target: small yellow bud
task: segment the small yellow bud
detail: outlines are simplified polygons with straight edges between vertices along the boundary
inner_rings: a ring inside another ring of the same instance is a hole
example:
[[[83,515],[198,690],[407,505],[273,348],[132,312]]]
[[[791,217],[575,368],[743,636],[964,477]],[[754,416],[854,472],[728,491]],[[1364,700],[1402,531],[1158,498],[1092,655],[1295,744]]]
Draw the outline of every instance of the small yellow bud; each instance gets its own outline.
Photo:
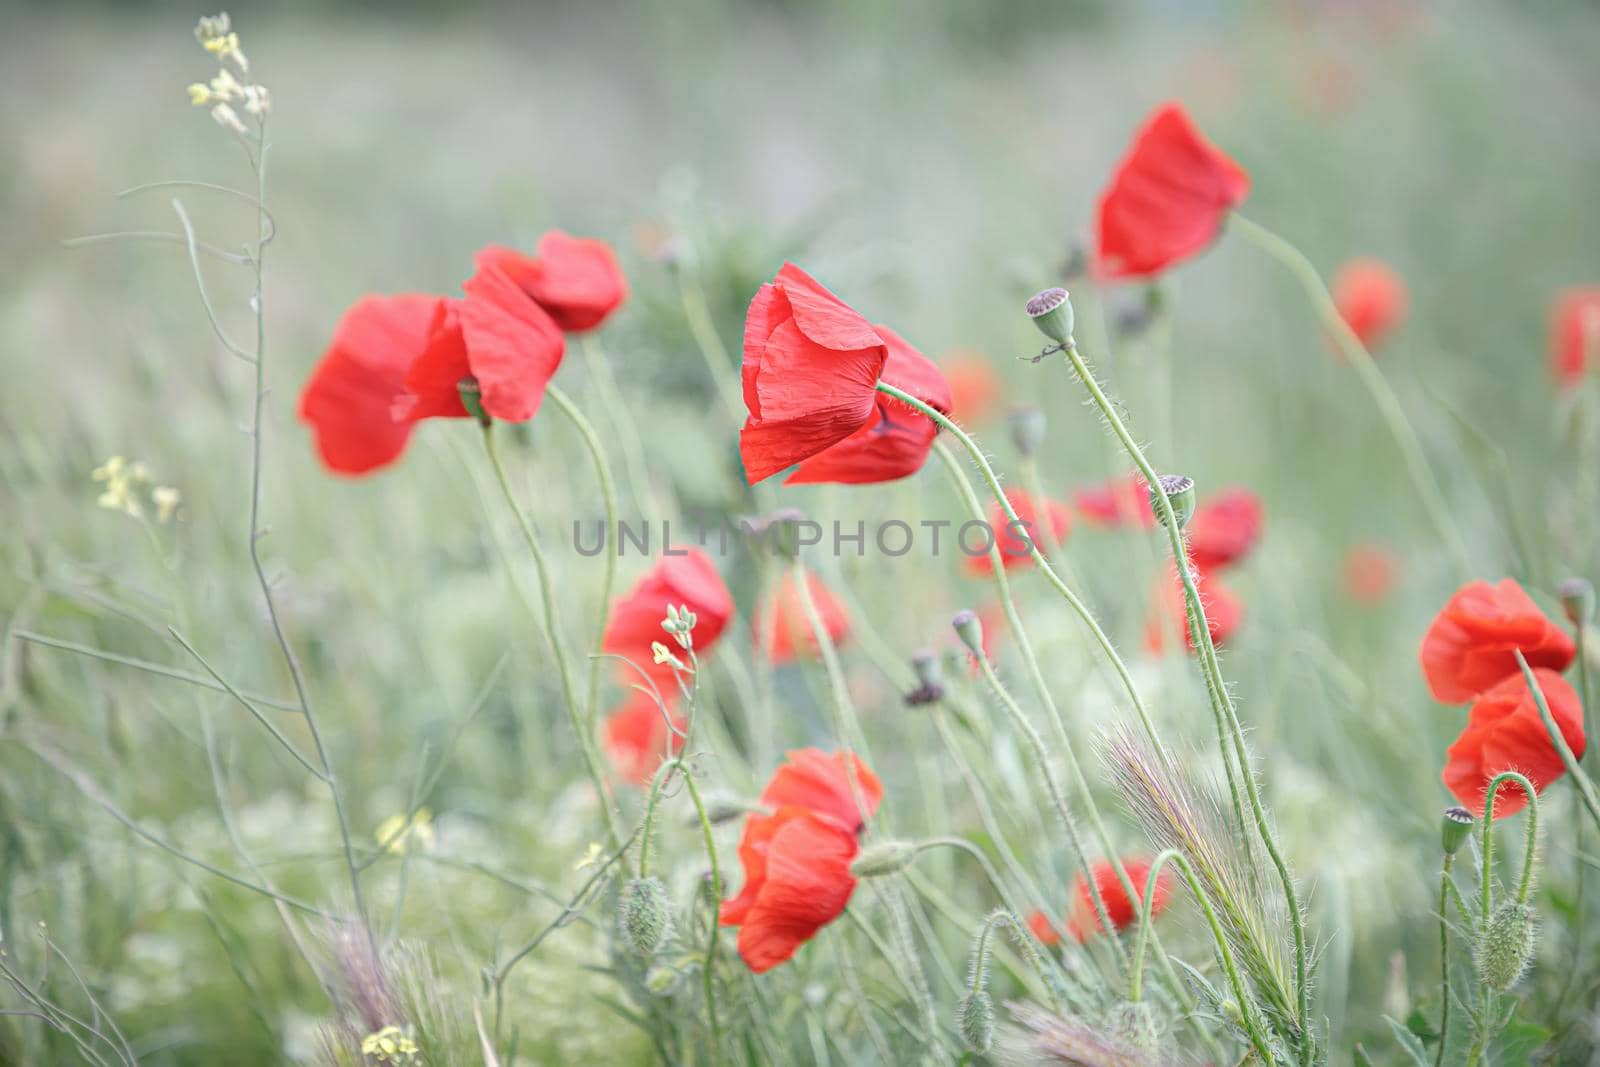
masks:
[[[425,850],[433,846],[435,835],[431,820],[431,811],[426,808],[420,808],[408,819],[405,814],[396,814],[384,820],[375,831],[374,836],[379,846],[394,855],[404,855],[412,842]]]
[[[211,81],[209,87],[214,99],[225,101],[230,101],[244,96],[246,91],[244,86],[239,83],[227,69],[223,67]]]
[[[242,135],[248,135],[247,128],[234,110],[227,103],[219,103],[212,109],[211,114],[214,120],[220,125]]]
[[[207,85],[198,82],[188,85],[187,90],[192,106],[205,106],[211,102],[211,92]]]

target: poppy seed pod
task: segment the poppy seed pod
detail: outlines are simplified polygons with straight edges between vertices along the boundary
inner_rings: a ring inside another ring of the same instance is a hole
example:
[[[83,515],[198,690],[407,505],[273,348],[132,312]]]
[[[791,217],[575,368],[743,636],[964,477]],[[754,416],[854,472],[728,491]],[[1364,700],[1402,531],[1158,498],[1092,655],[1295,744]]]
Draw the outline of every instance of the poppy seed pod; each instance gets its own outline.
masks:
[[[872,845],[863,850],[850,866],[850,874],[857,878],[876,877],[896,873],[905,867],[916,854],[917,847],[908,841],[889,840]]]
[[[1164,495],[1172,509],[1174,517],[1180,530],[1186,527],[1194,513],[1196,505],[1195,482],[1187,475],[1175,475],[1165,474],[1159,476],[1159,492]],[[1164,516],[1159,504],[1158,490],[1153,486],[1150,491],[1152,509],[1158,519],[1164,522]]]
[[[1043,290],[1030,299],[1026,305],[1026,311],[1034,323],[1047,338],[1063,346],[1071,344],[1074,327],[1074,312],[1067,289],[1057,287]]]
[[[904,701],[907,706],[921,706],[936,703],[943,699],[946,691],[942,681],[942,670],[937,656],[930,651],[923,650],[912,657],[911,664],[918,682],[917,686],[905,694]]]
[[[1446,855],[1453,855],[1470,836],[1475,822],[1473,815],[1468,809],[1458,806],[1446,808],[1443,814],[1441,828],[1441,844]]]
[[[970,992],[959,1001],[957,1008],[958,1028],[963,1044],[974,1053],[982,1054],[987,1052],[992,1045],[995,1019],[993,1000],[986,990],[978,989]]]
[[[1110,1021],[1110,1027],[1113,1033],[1134,1048],[1144,1051],[1154,1050],[1159,1044],[1160,1035],[1155,1019],[1147,1003],[1143,1001],[1123,1001],[1112,1010]]]
[[[1038,407],[1029,406],[1016,408],[1009,413],[1008,422],[1012,440],[1019,454],[1025,457],[1035,455],[1043,443],[1047,424],[1044,412]]]
[[[1537,930],[1537,919],[1531,906],[1517,901],[1508,901],[1497,907],[1479,937],[1474,949],[1474,964],[1480,981],[1489,988],[1498,991],[1507,991],[1520,979],[1533,955]]]
[[[625,944],[636,955],[647,958],[654,956],[664,941],[670,924],[670,907],[666,888],[659,879],[652,877],[632,879],[624,889],[620,910],[620,927]]]
[[[1595,588],[1589,580],[1581,577],[1574,577],[1562,581],[1558,588],[1558,594],[1566,617],[1574,626],[1583,626],[1594,619],[1596,600]]]
[[[952,626],[964,645],[975,655],[983,657],[983,630],[981,622],[975,612],[970,609],[963,609],[952,618]]]

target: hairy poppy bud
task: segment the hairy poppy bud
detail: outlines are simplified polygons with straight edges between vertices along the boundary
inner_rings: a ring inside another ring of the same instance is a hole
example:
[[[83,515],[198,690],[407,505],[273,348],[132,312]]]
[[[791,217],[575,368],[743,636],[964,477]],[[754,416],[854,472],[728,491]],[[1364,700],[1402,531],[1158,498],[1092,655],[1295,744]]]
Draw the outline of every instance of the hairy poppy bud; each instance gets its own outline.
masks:
[[[659,879],[651,877],[633,879],[624,888],[620,910],[620,928],[627,947],[636,955],[647,958],[653,956],[664,942],[670,923],[670,908],[666,889]]]
[[[1045,415],[1042,409],[1032,406],[1014,408],[1007,417],[1012,440],[1019,454],[1025,457],[1029,457],[1035,454],[1043,444],[1047,425]]]
[[[963,609],[952,618],[952,626],[964,645],[975,655],[980,657],[984,656],[983,645],[983,632],[982,625],[976,613],[969,609]]]
[[[1443,850],[1448,855],[1453,855],[1470,836],[1475,822],[1473,815],[1465,807],[1453,806],[1444,810],[1441,827],[1441,837]]]
[[[1191,478],[1185,475],[1165,475],[1159,475],[1159,490],[1155,487],[1150,487],[1151,507],[1158,519],[1163,519],[1163,513],[1159,505],[1159,493],[1164,495],[1172,509],[1174,517],[1180,530],[1185,528],[1193,514],[1196,506],[1195,484]]]
[[[903,696],[907,706],[923,706],[939,702],[945,696],[945,689],[942,682],[942,671],[938,658],[934,653],[924,650],[912,657],[911,664],[918,681],[917,686]]]
[[[1140,1001],[1122,1001],[1112,1011],[1109,1024],[1113,1034],[1134,1048],[1145,1051],[1154,1050],[1159,1044],[1159,1031],[1154,1017],[1147,1003]]]
[[[961,998],[957,1006],[957,1023],[963,1044],[971,1051],[980,1054],[988,1052],[992,1044],[995,1019],[995,1011],[992,999],[986,990],[976,989]]]
[[[1034,323],[1045,336],[1061,345],[1066,345],[1072,342],[1074,323],[1074,312],[1067,289],[1062,288],[1050,288],[1039,292],[1026,303],[1026,311]]]
[[[1474,950],[1474,964],[1480,981],[1492,990],[1507,991],[1520,979],[1533,954],[1538,922],[1532,908],[1524,903],[1509,901],[1498,906],[1492,914],[1487,925],[1480,935]]]
[[[741,817],[749,812],[763,810],[753,805],[727,796],[713,795],[707,797],[704,803],[707,821],[714,825],[719,825]],[[684,818],[689,825],[699,825],[699,812],[693,812]]]
[[[910,842],[894,840],[872,844],[863,850],[850,866],[850,873],[857,878],[884,876],[902,870],[917,852],[916,847]]]
[[[1576,577],[1563,580],[1558,587],[1558,594],[1567,619],[1576,626],[1583,626],[1594,619],[1596,600],[1595,587],[1586,578]]]

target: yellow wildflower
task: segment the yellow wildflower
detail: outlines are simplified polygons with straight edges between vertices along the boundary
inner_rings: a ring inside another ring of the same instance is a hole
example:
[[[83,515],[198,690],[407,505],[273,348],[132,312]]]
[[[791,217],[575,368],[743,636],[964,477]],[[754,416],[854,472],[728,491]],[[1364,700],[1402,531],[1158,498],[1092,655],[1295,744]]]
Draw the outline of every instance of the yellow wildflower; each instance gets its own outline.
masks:
[[[170,486],[157,486],[152,490],[151,497],[157,509],[157,518],[159,522],[164,524],[172,519],[181,501],[180,491]]]
[[[198,82],[189,85],[187,89],[192,106],[205,106],[211,102],[211,92],[207,85]]]
[[[398,1027],[390,1025],[363,1037],[361,1044],[361,1052],[379,1063],[392,1064],[415,1064],[419,1062],[417,1058],[418,1047],[409,1035]]]
[[[574,870],[580,871],[598,862],[602,856],[603,850],[599,842],[591,842],[585,854],[575,866]]]
[[[435,840],[431,811],[426,807],[418,809],[408,820],[406,814],[398,814],[388,817],[377,828],[374,835],[378,844],[391,854],[404,855],[411,842],[425,850],[431,848]]]

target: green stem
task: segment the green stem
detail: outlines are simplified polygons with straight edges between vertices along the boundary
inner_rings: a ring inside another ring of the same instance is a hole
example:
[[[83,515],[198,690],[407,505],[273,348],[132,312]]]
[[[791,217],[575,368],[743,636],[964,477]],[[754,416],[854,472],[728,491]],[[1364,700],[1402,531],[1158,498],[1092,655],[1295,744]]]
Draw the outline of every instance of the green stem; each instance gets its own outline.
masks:
[[[1140,906],[1142,918],[1134,959],[1130,988],[1130,999],[1137,1002],[1142,998],[1142,972],[1158,876],[1167,862],[1175,862],[1191,892],[1202,909],[1234,993],[1245,1028],[1253,1046],[1264,1064],[1275,1063],[1269,1044],[1255,1017],[1255,1013],[1220,922],[1210,901],[1187,858],[1177,849],[1166,849],[1152,862],[1146,883],[1146,890]]]
[[[1482,819],[1480,909],[1479,923],[1487,926],[1492,910],[1493,840],[1493,810],[1497,791],[1504,781],[1513,781],[1520,785],[1528,799],[1529,819],[1525,835],[1525,857],[1517,897],[1518,903],[1525,903],[1531,890],[1538,826],[1538,795],[1529,779],[1516,771],[1505,771],[1496,775],[1491,781],[1486,792]]]
[[[714,387],[730,415],[736,420],[742,418],[743,403],[736,382],[739,368],[735,365],[715,328],[703,290],[688,270],[678,270],[677,275],[681,303],[692,334],[706,362]]]
[[[579,432],[590,455],[601,492],[609,537],[617,536],[617,508],[615,484],[605,450],[591,423],[567,395],[553,383],[546,386],[546,393]],[[594,648],[589,667],[587,698],[587,729],[592,736],[599,716],[599,694],[605,635],[615,579],[617,553],[609,548],[605,552]]]
[[[845,749],[852,750],[870,765],[871,757],[850,695],[837,649],[825,625],[810,588],[809,576],[797,554],[791,563],[791,576],[822,660],[828,682],[836,730]],[[853,797],[863,825],[868,821],[869,809],[856,771],[855,760],[846,758],[844,763]]]
[[[1452,516],[1447,501],[1399,400],[1363,344],[1343,318],[1314,265],[1298,248],[1272,231],[1236,213],[1231,218],[1231,226],[1291,272],[1309,297],[1324,327],[1363,382],[1400,449],[1411,480],[1437,532],[1464,572],[1472,572],[1472,561]]]
[[[492,423],[483,426],[483,440],[487,454],[506,503],[515,517],[534,562],[539,581],[544,627],[551,654],[556,664],[564,702],[590,777],[596,787],[605,818],[608,835],[613,849],[620,847],[622,836],[616,822],[613,797],[598,760],[593,732],[586,723],[579,704],[569,662],[562,647],[560,623],[547,561],[528,518],[518,504],[497,449]]]
[[[1566,770],[1572,779],[1582,801],[1596,825],[1600,827],[1600,798],[1596,797],[1595,787],[1581,767],[1554,718],[1536,677],[1520,650],[1513,651],[1552,745],[1559,755]]]
[[[1454,857],[1452,853],[1445,853],[1440,879],[1439,902],[1440,943],[1441,959],[1440,971],[1441,985],[1441,1009],[1439,1029],[1440,1036],[1435,1058],[1435,1067],[1442,1067],[1448,1039],[1449,1016],[1452,997],[1450,979],[1449,954],[1449,924],[1446,912],[1448,893]]]
[[[1152,492],[1152,502],[1168,535],[1174,565],[1184,589],[1192,641],[1198,653],[1216,717],[1225,721],[1231,734],[1239,777],[1243,782],[1258,833],[1276,869],[1285,898],[1294,943],[1298,1008],[1295,1022],[1305,1036],[1301,1040],[1301,1061],[1309,1064],[1314,1042],[1309,1039],[1310,1003],[1305,921],[1294,880],[1272,831],[1251,766],[1243,731],[1224,680],[1185,547],[1182,531],[1164,492]],[[1061,349],[1102,415],[1149,486],[1160,487],[1159,477],[1071,340]],[[1226,760],[1226,738],[1218,736]]]

